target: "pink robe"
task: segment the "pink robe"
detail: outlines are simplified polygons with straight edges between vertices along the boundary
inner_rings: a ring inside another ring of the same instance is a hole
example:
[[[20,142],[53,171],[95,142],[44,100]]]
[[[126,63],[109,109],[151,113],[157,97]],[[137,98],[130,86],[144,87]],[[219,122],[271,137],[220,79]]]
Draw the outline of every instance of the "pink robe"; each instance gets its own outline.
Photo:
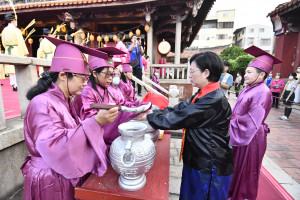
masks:
[[[70,107],[68,101],[58,86],[52,83],[52,86],[45,92],[33,98],[27,108],[24,120],[24,129],[25,143],[30,154],[26,159],[21,169],[24,176],[24,200],[30,200],[32,199],[43,200],[47,199],[52,200],[74,199],[74,187],[80,180],[80,178],[90,172],[101,177],[106,171],[108,166],[108,153],[107,148],[103,139],[103,128],[98,124],[94,118],[88,118],[82,121],[78,118],[74,109]]]
[[[120,80],[120,82],[119,87],[122,92],[123,95],[125,99],[125,101],[133,102],[137,102],[137,100],[133,86],[133,85],[131,81],[127,80],[127,83],[124,83],[123,80]]]
[[[157,75],[153,74],[152,79],[153,82],[159,85],[160,85],[160,81],[159,80],[156,76]],[[157,88],[153,85],[153,89],[157,90],[158,92],[162,93],[162,91],[161,90]]]
[[[112,57],[119,58],[120,58],[122,62],[122,63],[126,63],[127,61],[128,50],[122,41],[119,41],[116,46],[116,48],[124,52],[126,52],[126,54],[119,55],[115,55]]]
[[[266,148],[266,139],[267,135],[270,131],[265,121],[271,109],[273,100],[272,99],[272,94],[270,90],[263,81],[250,86],[248,86],[243,89],[238,97],[236,104],[233,109],[230,124],[230,143],[233,147],[234,165],[234,171],[230,188],[229,196],[233,200],[247,199],[252,200],[256,199],[258,186],[259,175],[262,161]]]
[[[115,99],[116,104],[119,105],[129,107],[136,107],[147,104],[149,102],[138,102],[140,101],[132,102],[126,101],[121,90],[119,86],[115,86],[111,85],[107,88],[110,93]]]
[[[102,97],[104,97],[104,100],[101,99],[99,95],[92,87],[90,82],[88,82],[88,84],[84,89],[81,94],[82,100],[81,117],[82,119],[86,119],[93,116],[97,114],[99,110],[90,108],[90,104],[95,103],[103,103],[101,104],[115,103],[118,105],[124,105],[130,107],[135,107],[129,102],[130,103],[126,102],[121,103],[118,99],[118,98],[113,97],[115,96],[109,92],[108,89],[104,89],[98,85],[96,86]],[[104,125],[103,127],[104,133],[104,139],[107,146],[109,148],[112,142],[120,135],[118,131],[118,125],[129,121],[138,115],[131,112],[121,112],[123,111],[119,112],[118,117],[112,123]]]

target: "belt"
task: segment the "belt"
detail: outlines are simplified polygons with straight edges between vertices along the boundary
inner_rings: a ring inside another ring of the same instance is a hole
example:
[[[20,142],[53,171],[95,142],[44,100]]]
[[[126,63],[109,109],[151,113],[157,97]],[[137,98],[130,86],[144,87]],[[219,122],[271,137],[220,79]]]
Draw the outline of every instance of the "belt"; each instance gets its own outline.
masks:
[[[15,47],[16,46],[18,45],[7,45],[8,47],[8,55],[11,55],[11,49]]]

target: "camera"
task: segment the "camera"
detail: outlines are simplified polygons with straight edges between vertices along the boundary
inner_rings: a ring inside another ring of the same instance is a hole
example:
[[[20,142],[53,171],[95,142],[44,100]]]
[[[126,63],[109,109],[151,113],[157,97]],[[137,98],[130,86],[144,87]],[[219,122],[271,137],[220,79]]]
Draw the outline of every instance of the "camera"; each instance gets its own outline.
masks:
[[[142,39],[139,37],[137,37],[137,40],[140,41]]]

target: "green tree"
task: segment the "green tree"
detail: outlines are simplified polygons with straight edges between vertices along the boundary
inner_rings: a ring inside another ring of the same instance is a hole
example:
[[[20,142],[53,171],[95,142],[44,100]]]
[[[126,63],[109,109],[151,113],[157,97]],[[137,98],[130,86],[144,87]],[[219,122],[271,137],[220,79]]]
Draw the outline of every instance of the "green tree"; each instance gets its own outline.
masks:
[[[235,59],[234,70],[235,72],[239,72],[243,74],[244,74],[244,72],[246,69],[249,63],[254,57],[250,55],[242,55],[240,56]]]
[[[233,46],[225,48],[220,54],[221,59],[224,60],[234,60],[238,57],[243,55],[247,55],[248,54],[243,51],[244,49],[233,45]]]

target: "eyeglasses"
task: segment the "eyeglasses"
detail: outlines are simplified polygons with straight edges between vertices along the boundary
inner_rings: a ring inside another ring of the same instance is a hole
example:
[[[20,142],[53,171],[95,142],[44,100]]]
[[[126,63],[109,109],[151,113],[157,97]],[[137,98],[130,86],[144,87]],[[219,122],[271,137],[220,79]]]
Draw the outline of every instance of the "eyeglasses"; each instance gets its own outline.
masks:
[[[201,71],[199,70],[190,70],[189,73],[192,74],[198,71]]]
[[[113,78],[113,73],[99,72],[105,74],[105,76],[107,79],[112,78]]]
[[[85,82],[89,80],[89,76],[78,74],[73,73],[73,76],[75,76],[79,78],[81,78],[82,82]]]

